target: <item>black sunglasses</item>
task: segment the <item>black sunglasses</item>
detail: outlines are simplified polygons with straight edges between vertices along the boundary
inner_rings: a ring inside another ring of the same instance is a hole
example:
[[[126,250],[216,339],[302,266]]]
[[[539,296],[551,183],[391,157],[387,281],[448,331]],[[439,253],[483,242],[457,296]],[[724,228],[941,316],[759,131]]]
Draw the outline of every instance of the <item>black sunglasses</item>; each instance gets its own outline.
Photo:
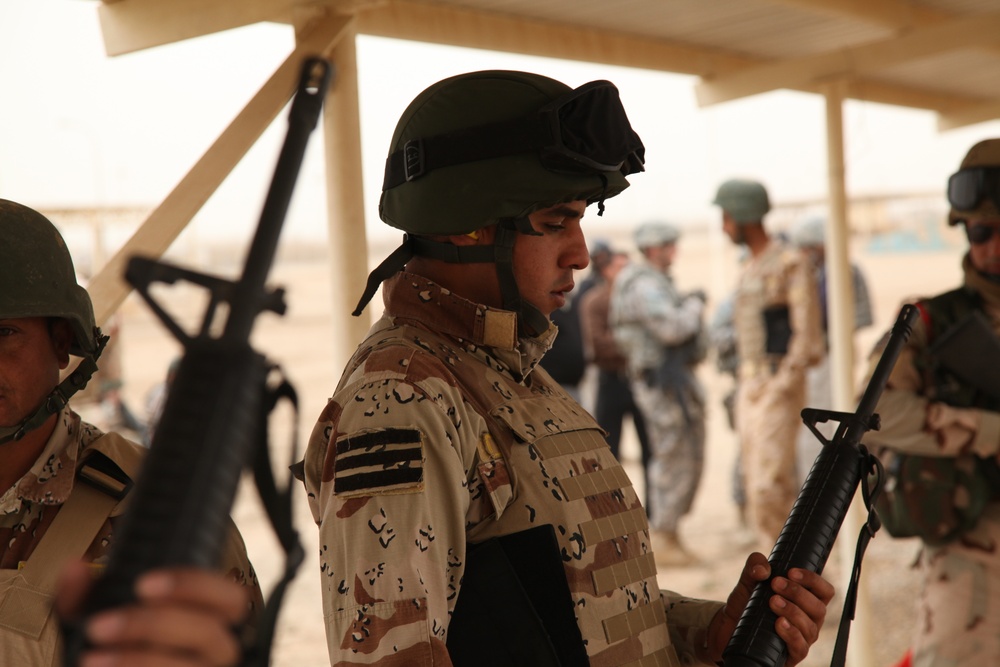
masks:
[[[980,245],[988,242],[996,235],[1000,232],[1000,226],[980,224],[968,225],[967,223],[966,229],[967,237],[970,243],[974,245]]]

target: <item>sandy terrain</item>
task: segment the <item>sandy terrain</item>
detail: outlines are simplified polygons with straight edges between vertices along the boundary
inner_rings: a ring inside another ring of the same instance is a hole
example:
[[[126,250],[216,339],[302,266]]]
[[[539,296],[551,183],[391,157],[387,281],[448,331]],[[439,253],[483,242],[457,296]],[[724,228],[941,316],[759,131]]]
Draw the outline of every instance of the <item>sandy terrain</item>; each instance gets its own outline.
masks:
[[[336,382],[344,360],[335,358],[330,340],[336,321],[329,315],[329,266],[321,261],[284,262],[274,269],[271,283],[287,288],[290,312],[284,317],[265,316],[260,320],[253,340],[256,348],[283,366],[300,395],[299,446],[303,447],[312,424]],[[736,542],[741,531],[730,493],[730,475],[735,449],[734,438],[725,423],[720,401],[730,383],[708,361],[700,371],[710,396],[706,473],[692,514],[681,527],[692,549],[703,559],[700,566],[661,572],[660,585],[696,597],[723,599],[735,582],[747,550]],[[872,610],[853,624],[853,646],[871,645],[876,665],[890,665],[903,653],[908,640],[915,581],[909,566],[916,552],[916,544],[879,534],[868,550],[862,594]],[[876,326],[859,334],[857,349],[867,351],[872,341],[893,321],[904,296],[937,292],[958,282],[961,245],[934,253],[877,254],[865,252],[865,244],[856,240],[855,258],[868,276],[877,315]],[[307,558],[285,601],[273,654],[273,666],[284,667],[327,664],[318,578],[316,530],[307,509],[304,494],[297,493],[297,526],[305,544]],[[124,305],[122,342],[127,400],[133,409],[141,410],[147,391],[164,376],[168,363],[179,350],[144,304],[133,295]],[[719,234],[683,239],[676,274],[681,288],[704,287],[715,305],[735,281],[736,253]],[[237,499],[233,514],[243,533],[266,593],[279,573],[283,559],[252,488],[244,485]],[[830,619],[806,666],[828,665],[843,599],[838,595],[830,609]],[[165,297],[186,323],[200,321],[189,294],[181,290]],[[280,465],[288,460],[289,415],[284,415],[283,423],[274,432],[274,457]],[[634,433],[627,430],[623,448],[627,470],[638,485],[641,481]],[[850,564],[844,563],[838,543],[825,573],[841,588]],[[84,406],[83,413],[100,422],[100,412]],[[385,248],[373,249],[373,260],[384,256]]]

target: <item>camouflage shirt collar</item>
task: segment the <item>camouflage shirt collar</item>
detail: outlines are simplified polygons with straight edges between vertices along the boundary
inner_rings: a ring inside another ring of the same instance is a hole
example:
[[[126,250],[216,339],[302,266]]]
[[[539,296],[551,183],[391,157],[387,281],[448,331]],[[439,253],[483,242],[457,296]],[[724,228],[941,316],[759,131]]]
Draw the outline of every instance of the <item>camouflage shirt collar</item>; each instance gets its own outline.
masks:
[[[393,318],[411,320],[426,328],[460,340],[476,348],[487,348],[490,355],[505,365],[518,380],[523,380],[551,347],[557,332],[557,327],[553,325],[537,337],[517,337],[517,315],[513,312],[475,303],[417,274],[401,271],[384,283],[383,290],[386,313]]]
[[[79,416],[66,405],[58,415],[56,427],[40,455],[27,473],[0,498],[0,514],[7,514],[19,511],[24,501],[36,504],[56,505],[64,502],[72,490],[77,460],[80,448],[82,422]]]

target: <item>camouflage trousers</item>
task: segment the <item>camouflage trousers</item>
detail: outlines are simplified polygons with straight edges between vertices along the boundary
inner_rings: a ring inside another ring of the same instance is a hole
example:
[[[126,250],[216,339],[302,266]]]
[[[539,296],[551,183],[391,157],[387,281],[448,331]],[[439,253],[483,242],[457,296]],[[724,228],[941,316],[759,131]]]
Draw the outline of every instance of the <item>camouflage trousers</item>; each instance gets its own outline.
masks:
[[[635,401],[644,418],[650,449],[650,457],[647,471],[649,523],[652,530],[668,532],[676,531],[681,518],[690,511],[702,474],[704,459],[705,429],[704,399],[693,392],[684,392],[687,415],[674,394],[652,387],[641,381],[632,381],[632,388]]]
[[[914,640],[913,667],[969,667],[985,665],[1000,665],[1000,503],[992,502],[974,530],[956,541],[942,547],[923,547],[918,566],[922,576],[922,590],[918,600],[916,634]]]
[[[737,404],[737,429],[740,443],[748,517],[762,548],[771,548],[783,526],[800,488],[797,481],[795,442],[800,424],[805,392],[804,378],[796,386],[780,390],[773,386],[772,378],[757,376],[740,382]]]

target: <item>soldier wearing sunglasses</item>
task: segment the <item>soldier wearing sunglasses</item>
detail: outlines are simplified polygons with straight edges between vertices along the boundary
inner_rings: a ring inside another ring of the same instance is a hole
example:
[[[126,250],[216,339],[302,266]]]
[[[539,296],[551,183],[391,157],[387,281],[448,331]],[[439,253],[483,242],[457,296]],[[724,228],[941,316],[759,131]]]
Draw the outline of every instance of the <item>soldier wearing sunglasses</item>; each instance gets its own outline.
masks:
[[[558,333],[548,318],[563,304],[589,259],[581,221],[590,203],[600,210],[643,168],[643,148],[611,83],[597,80],[573,90],[558,81],[526,72],[488,71],[455,76],[430,86],[405,109],[391,141],[379,211],[383,221],[405,233],[402,243],[371,275],[357,315],[381,285],[385,310],[349,363],[335,392],[313,430],[303,469],[314,517],[319,524],[323,598],[332,665],[668,665],[717,663],[755,583],[768,577],[769,566],[763,554],[750,555],[727,604],[692,599],[660,589],[645,510],[595,420],[538,364]],[[789,644],[790,665],[802,660],[815,639],[834,589],[816,573],[794,570],[772,583],[777,633]]]
[[[1000,138],[975,143],[948,182],[949,225],[963,225],[970,245],[962,261],[964,280],[960,287],[917,303],[921,315],[893,371],[877,409],[882,419],[881,430],[869,433],[866,443],[874,447],[888,447],[896,459],[886,470],[901,477],[887,482],[887,498],[894,498],[893,513],[884,512],[885,527],[895,536],[918,535],[923,543],[918,562],[924,584],[916,606],[913,665],[963,667],[1000,664],[1000,470],[996,464],[1000,446],[1000,392],[988,386],[1000,369],[1000,356],[976,351],[976,345],[962,343],[957,350],[948,342],[973,321],[986,322],[978,339],[987,346],[997,344],[993,337],[1000,328],[1000,176]],[[955,352],[979,372],[962,374],[947,362]],[[905,533],[896,527],[896,511],[913,527]]]

